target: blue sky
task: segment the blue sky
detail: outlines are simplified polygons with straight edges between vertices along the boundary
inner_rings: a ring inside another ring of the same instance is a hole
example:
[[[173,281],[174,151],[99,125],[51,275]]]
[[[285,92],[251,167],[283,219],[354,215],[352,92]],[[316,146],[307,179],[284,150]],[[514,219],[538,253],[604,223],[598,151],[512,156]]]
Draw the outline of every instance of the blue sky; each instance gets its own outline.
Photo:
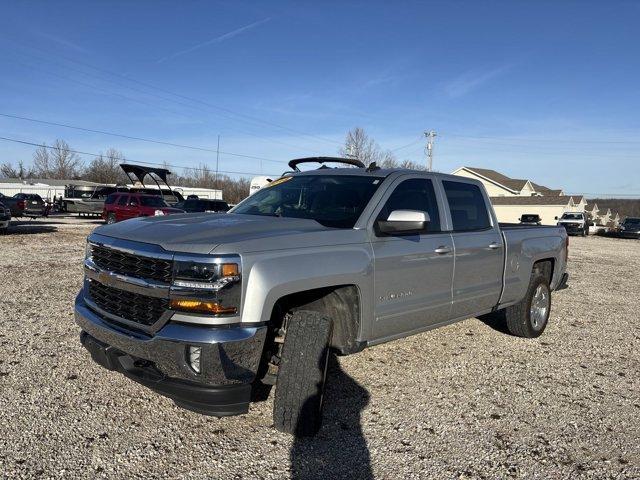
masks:
[[[4,1],[0,6],[0,113],[14,115],[215,150],[218,133],[221,137],[220,171],[277,174],[284,170],[285,160],[299,156],[335,154],[349,129],[359,125],[401,159],[424,161],[423,130],[437,130],[434,168],[447,173],[462,165],[492,168],[514,177],[525,178],[572,193],[640,195],[640,28],[640,2],[234,2],[79,2]],[[0,136],[37,143],[63,138],[80,151],[98,152],[114,146],[134,161],[165,162],[178,166],[215,165],[215,153],[151,143],[0,117]],[[0,162],[31,159],[33,147],[0,141]],[[263,157],[263,161],[229,154]]]

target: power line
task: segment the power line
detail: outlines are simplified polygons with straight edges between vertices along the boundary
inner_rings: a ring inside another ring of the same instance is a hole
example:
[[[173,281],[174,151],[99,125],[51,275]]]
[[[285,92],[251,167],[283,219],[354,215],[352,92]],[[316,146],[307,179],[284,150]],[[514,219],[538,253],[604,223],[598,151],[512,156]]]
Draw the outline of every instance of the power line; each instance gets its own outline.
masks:
[[[388,150],[391,152],[396,152],[396,151],[404,149],[416,144],[422,141],[422,137],[420,137],[409,143],[408,144],[392,149]]]
[[[251,159],[261,160],[278,163],[286,163],[286,161],[278,160],[231,152],[226,152],[208,148],[175,143],[122,134],[101,130],[86,128],[73,125],[54,122],[37,119],[4,113],[0,112],[0,116],[15,119],[53,126],[57,126],[71,129],[123,138],[139,141],[176,147],[208,152]]]
[[[577,196],[579,195],[587,197],[591,199],[597,198],[598,196],[607,197],[613,197],[611,196],[620,197],[627,197],[640,198],[640,193],[589,193],[571,194],[567,193],[566,196]]]
[[[39,68],[19,61],[15,62],[28,68],[42,71],[48,75],[81,85],[85,87],[102,93],[108,95],[118,96],[128,101],[131,101],[156,108],[178,115],[189,118],[185,114],[141,99],[128,96],[118,92],[105,90],[104,88],[66,76],[55,73],[43,68]],[[270,138],[255,134],[246,130],[235,128],[237,130],[247,135],[265,140],[300,150],[305,150],[319,152],[316,150],[302,147]],[[202,108],[159,95],[130,87],[125,85],[126,88],[172,102],[197,110],[204,111]],[[216,113],[218,115],[236,122],[237,120],[232,117],[224,114]],[[97,78],[101,78],[94,75],[75,69],[69,69]],[[116,82],[106,80],[112,83]]]
[[[560,139],[546,138],[537,138],[509,137],[487,136],[476,136],[446,133],[443,136],[448,137],[463,138],[475,140],[479,139],[496,140],[518,141],[527,142],[547,142],[570,143],[576,143],[619,144],[639,144],[640,140],[603,140],[577,139],[568,139],[564,138]],[[516,144],[511,146],[517,146]]]
[[[341,146],[333,140],[331,140],[317,135],[311,134],[279,124],[275,122],[244,114],[225,107],[218,106],[202,100],[175,92],[120,74],[96,66],[86,62],[82,62],[59,54],[54,54],[66,61],[87,67],[96,71],[133,83],[180,98],[199,104],[204,105],[212,109],[224,112],[237,117],[242,121],[256,123],[269,126],[293,133],[325,142],[335,146]],[[23,45],[17,42],[8,40],[17,45],[33,50],[38,51],[47,56],[48,61],[51,54],[41,49]]]
[[[180,169],[199,171],[207,171],[208,169],[197,167],[190,167],[168,164],[170,163],[149,162],[122,157],[123,162],[132,162],[155,166],[165,166]],[[54,149],[55,147],[47,145],[0,136],[0,140],[21,144],[50,149]],[[251,172],[242,172],[234,171],[218,170],[219,173],[246,175],[260,175],[263,173]],[[70,149],[66,150],[71,153],[96,157],[104,156],[103,154],[99,154]]]

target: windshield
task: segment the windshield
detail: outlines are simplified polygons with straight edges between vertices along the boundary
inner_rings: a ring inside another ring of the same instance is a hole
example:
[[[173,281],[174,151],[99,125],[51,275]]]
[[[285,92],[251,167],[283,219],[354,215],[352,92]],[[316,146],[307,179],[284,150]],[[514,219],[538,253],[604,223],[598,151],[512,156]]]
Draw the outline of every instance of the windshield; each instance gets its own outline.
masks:
[[[624,221],[625,226],[626,225],[632,225],[637,226],[635,225],[640,225],[640,218],[629,218]]]
[[[313,219],[324,226],[336,228],[352,228],[383,179],[379,177],[331,175],[300,175],[281,178],[264,187],[246,199],[233,209],[231,213]]]
[[[578,213],[566,213],[562,215],[562,219],[575,220],[581,220],[583,219],[582,214]]]
[[[140,197],[140,201],[141,205],[149,207],[166,207],[168,206],[166,202],[159,197]]]

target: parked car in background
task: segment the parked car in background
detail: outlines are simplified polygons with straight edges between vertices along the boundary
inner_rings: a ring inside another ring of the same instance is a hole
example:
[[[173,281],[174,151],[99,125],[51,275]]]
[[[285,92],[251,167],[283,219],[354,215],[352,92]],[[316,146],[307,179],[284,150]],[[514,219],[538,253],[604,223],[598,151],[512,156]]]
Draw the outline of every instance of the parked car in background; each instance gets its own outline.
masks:
[[[35,218],[44,215],[45,203],[39,194],[17,193],[13,197],[1,196],[0,200],[4,205],[10,209],[12,217],[26,217]]]
[[[523,214],[520,218],[519,220],[521,224],[530,225],[541,225],[542,220],[539,214]]]
[[[640,217],[627,217],[619,226],[617,232],[620,237],[629,238],[635,238],[640,239]]]
[[[559,218],[555,217],[558,226],[563,226],[569,235],[580,235],[584,236],[588,235],[589,229],[589,221],[585,212],[566,212]]]
[[[222,212],[227,212],[231,207],[225,202],[221,200],[201,199],[189,199],[175,204],[174,207],[184,210],[188,213],[209,212],[213,212],[217,213]]]
[[[4,234],[8,230],[9,224],[10,226],[11,213],[10,209],[7,207],[0,201],[0,234]]]
[[[159,195],[154,195],[135,193],[120,192],[109,195],[105,201],[102,217],[108,225],[124,220],[137,217],[156,216],[160,216],[179,213],[184,213],[184,210],[171,207]]]
[[[292,173],[263,187],[228,213],[164,219],[145,218],[97,228],[88,238],[84,284],[75,302],[75,318],[82,330],[80,340],[96,362],[171,398],[181,407],[216,416],[247,413],[253,391],[276,384],[273,415],[276,429],[301,436],[315,434],[320,427],[325,379],[330,349],[346,356],[365,348],[484,314],[502,311],[509,333],[534,339],[544,332],[551,310],[552,291],[565,286],[568,240],[564,227],[499,224],[483,184],[477,180],[438,173],[398,169],[382,170],[347,158],[343,162],[360,168],[325,169]],[[289,162],[292,168],[307,158]]]

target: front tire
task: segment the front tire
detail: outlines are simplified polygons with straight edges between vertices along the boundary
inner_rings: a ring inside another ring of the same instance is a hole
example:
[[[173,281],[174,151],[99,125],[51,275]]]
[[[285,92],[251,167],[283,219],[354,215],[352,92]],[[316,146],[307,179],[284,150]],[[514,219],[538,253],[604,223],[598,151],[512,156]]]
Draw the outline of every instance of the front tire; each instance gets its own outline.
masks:
[[[292,434],[298,437],[315,435],[321,427],[323,398],[328,361],[330,353],[329,348],[332,332],[332,321],[315,311],[296,311],[287,322],[285,338],[282,350],[276,385],[273,416],[276,429],[283,432]]]
[[[535,338],[541,336],[547,325],[551,308],[551,292],[547,278],[538,271],[534,269],[527,292],[523,300],[517,304],[506,308],[505,313],[507,328],[511,334],[526,338]]]

